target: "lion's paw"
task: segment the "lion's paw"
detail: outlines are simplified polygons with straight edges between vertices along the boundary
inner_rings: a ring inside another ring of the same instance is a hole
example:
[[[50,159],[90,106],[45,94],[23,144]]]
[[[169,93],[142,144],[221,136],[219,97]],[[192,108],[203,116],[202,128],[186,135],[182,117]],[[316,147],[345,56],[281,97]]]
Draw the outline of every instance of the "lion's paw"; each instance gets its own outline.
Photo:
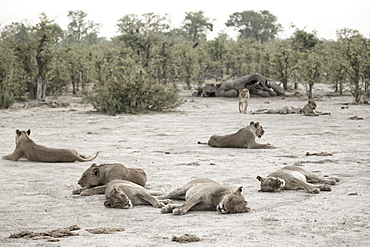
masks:
[[[331,191],[331,187],[328,185],[323,185],[321,189],[321,190],[326,191]]]
[[[186,213],[186,211],[180,208],[177,208],[173,210],[173,214],[178,215],[185,215]]]
[[[310,192],[316,194],[320,193],[320,189],[319,188],[315,188]]]
[[[90,196],[94,194],[92,192],[88,190],[85,190],[81,192],[80,195],[83,196]]]
[[[74,189],[72,193],[75,194],[80,194],[81,193],[81,189],[76,189],[75,191]]]
[[[172,211],[172,207],[171,209],[168,205],[166,206],[165,206],[161,208],[161,212],[162,214],[171,213]]]

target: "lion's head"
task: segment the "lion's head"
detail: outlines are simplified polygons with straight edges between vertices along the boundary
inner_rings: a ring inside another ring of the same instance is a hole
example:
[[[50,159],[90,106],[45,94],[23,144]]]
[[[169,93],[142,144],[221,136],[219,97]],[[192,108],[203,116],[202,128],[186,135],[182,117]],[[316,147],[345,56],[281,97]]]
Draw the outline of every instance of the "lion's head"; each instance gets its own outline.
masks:
[[[132,207],[133,205],[131,201],[123,191],[116,185],[114,185],[114,187],[111,193],[110,194],[108,199],[104,202],[104,206],[108,208],[112,208],[127,209]]]
[[[91,165],[91,167],[86,170],[82,175],[78,182],[78,183],[81,187],[88,186],[96,186],[100,185],[99,179],[100,171],[97,165],[95,163]]]
[[[249,126],[247,127],[252,127],[254,130],[254,132],[258,138],[261,138],[262,136],[265,132],[262,126],[262,124],[261,126],[259,122],[254,123],[256,122],[251,121]]]
[[[268,177],[264,178],[260,176],[258,176],[255,178],[261,182],[261,190],[258,191],[261,192],[277,192],[284,188],[285,184],[285,182],[283,179],[272,177]]]
[[[309,99],[308,102],[309,107],[314,110],[315,110],[317,106],[314,100],[315,99]]]
[[[250,210],[251,209],[247,207],[247,202],[246,202],[244,197],[241,193],[242,191],[242,187],[239,187],[232,193],[226,195],[217,206],[217,211],[218,211],[223,214],[227,214],[240,213],[249,212]]]
[[[30,129],[26,131],[21,131],[17,129],[16,131],[16,135],[15,140],[16,144],[18,144],[20,140],[24,139],[24,138],[28,139],[29,134],[30,136],[31,131]]]

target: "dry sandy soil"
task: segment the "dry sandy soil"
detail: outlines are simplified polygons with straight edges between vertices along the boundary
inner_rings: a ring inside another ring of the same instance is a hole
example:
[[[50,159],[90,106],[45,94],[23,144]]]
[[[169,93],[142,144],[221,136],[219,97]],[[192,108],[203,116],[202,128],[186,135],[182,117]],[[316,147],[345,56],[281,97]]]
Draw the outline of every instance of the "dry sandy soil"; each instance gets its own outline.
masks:
[[[159,209],[148,206],[137,206],[127,210],[104,208],[104,195],[85,197],[71,194],[78,186],[77,182],[81,175],[94,162],[74,163],[39,163],[23,160],[15,162],[1,159],[0,188],[0,246],[167,246],[182,245],[171,241],[173,236],[191,234],[199,237],[201,241],[185,245],[201,246],[370,246],[370,109],[369,105],[341,105],[354,101],[350,96],[336,96],[321,85],[316,85],[317,110],[331,112],[330,116],[307,117],[300,115],[266,115],[238,114],[236,99],[220,98],[191,98],[191,92],[181,93],[186,102],[174,112],[139,115],[124,115],[110,116],[96,113],[91,106],[78,104],[79,98],[64,96],[54,100],[60,102],[70,102],[68,107],[51,108],[47,106],[23,108],[21,103],[9,109],[0,111],[1,144],[0,149],[1,156],[13,152],[15,146],[14,137],[16,128],[23,130],[31,129],[31,136],[36,143],[52,147],[74,148],[84,154],[91,155],[100,150],[96,163],[120,162],[129,167],[143,168],[148,176],[147,188],[163,193],[167,192],[196,178],[207,177],[231,187],[243,186],[243,193],[252,211],[244,214],[222,215],[215,211],[203,212],[191,212],[183,216],[161,214]],[[278,193],[260,193],[256,175],[264,176],[284,166],[293,164],[298,165],[319,175],[337,176],[342,180],[328,192],[309,194],[302,191],[286,191]],[[258,142],[272,144],[279,148],[272,150],[222,149],[197,144],[198,141],[206,142],[211,135],[233,133],[251,121],[258,121],[264,126],[266,133]],[[78,224],[81,229],[75,232],[80,235],[62,238],[57,242],[49,242],[44,239],[37,240],[8,238],[10,234],[25,231],[42,232]],[[292,96],[271,98],[251,98],[248,111],[262,107],[303,106],[308,99]],[[99,227],[124,227],[125,231],[112,234],[92,234],[85,230]],[[334,156],[305,156],[306,152],[329,152]],[[353,116],[363,117],[363,120],[349,120]]]

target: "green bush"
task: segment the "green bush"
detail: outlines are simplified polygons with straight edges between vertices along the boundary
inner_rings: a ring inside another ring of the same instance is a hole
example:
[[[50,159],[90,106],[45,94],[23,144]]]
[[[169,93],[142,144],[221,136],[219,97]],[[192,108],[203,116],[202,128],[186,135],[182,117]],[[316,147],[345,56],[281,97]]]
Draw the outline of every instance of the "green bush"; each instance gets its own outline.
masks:
[[[10,106],[14,104],[15,101],[14,96],[14,95],[6,91],[1,91],[0,94],[0,109],[6,108],[5,109],[10,107]]]
[[[128,113],[132,114],[149,111],[162,111],[174,109],[182,104],[182,101],[178,99],[178,95],[176,91],[168,89],[163,85],[156,84],[142,75],[137,75],[135,76],[128,76],[121,79],[111,79],[102,84],[96,85],[94,92],[90,93],[85,96],[85,101],[90,102],[97,111],[111,114]]]

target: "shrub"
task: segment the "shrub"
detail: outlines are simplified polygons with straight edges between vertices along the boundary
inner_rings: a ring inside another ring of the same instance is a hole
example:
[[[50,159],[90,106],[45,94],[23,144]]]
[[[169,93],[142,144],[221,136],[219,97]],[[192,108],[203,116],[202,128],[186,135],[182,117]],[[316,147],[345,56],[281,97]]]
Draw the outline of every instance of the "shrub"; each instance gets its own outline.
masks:
[[[0,109],[5,108],[5,109],[10,107],[10,106],[14,104],[15,101],[14,96],[14,95],[6,91],[1,91],[0,94]]]
[[[90,102],[97,111],[110,114],[129,113],[138,113],[148,111],[162,111],[174,109],[183,103],[178,98],[177,92],[167,88],[163,85],[152,83],[149,79],[142,75],[126,76],[122,79],[110,79],[103,84],[96,85],[94,92],[90,93],[85,96],[85,101]]]

